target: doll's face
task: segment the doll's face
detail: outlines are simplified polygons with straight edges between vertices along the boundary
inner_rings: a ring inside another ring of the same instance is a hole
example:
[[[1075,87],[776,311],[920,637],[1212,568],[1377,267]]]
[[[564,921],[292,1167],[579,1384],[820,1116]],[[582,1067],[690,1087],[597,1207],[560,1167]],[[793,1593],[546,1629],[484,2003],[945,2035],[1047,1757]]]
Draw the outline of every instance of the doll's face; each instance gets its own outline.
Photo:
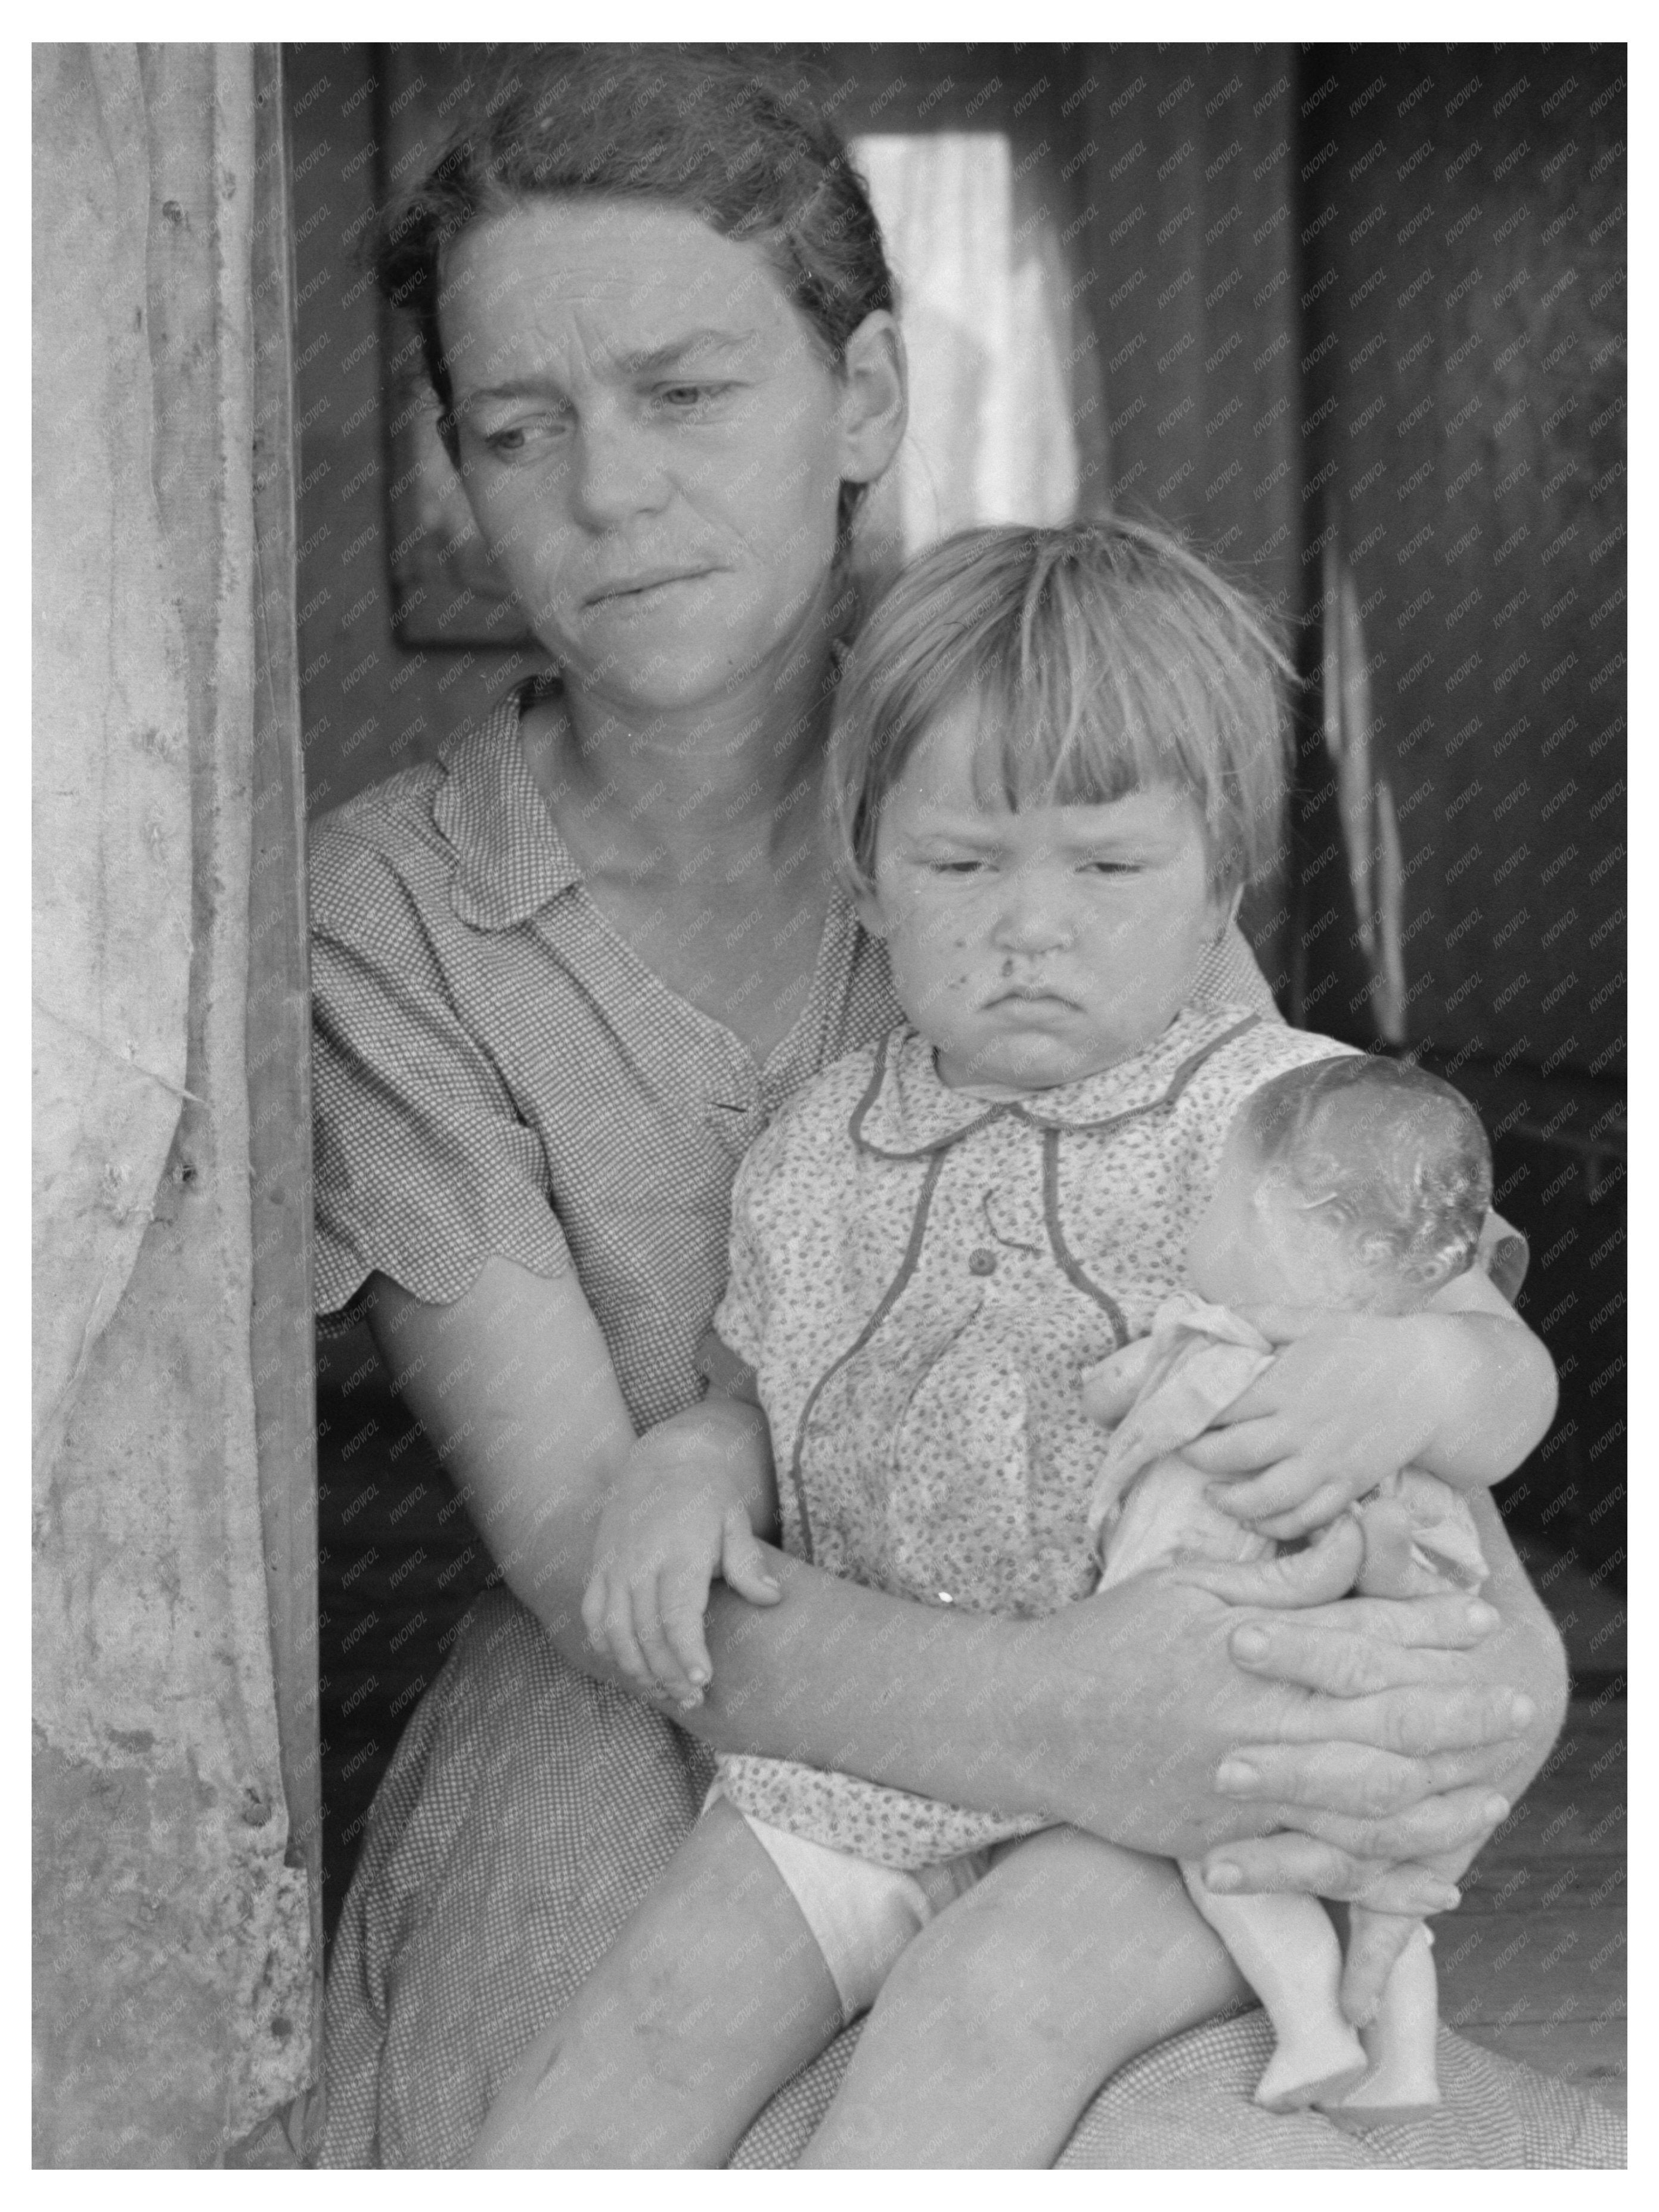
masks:
[[[1187,1258],[1192,1285],[1205,1300],[1237,1310],[1277,1305],[1369,1313],[1403,1312],[1423,1303],[1424,1287],[1406,1283],[1392,1268],[1368,1265],[1355,1255],[1347,1226],[1301,1194],[1283,1171],[1264,1163],[1241,1117],[1229,1133],[1212,1200],[1188,1240]]]

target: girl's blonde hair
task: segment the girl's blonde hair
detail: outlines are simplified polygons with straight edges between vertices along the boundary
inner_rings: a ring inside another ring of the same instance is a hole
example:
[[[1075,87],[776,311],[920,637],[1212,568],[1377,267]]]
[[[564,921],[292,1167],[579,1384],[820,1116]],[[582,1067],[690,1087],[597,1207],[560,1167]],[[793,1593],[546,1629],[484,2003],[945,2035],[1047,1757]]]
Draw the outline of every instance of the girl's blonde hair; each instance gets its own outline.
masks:
[[[1295,678],[1265,609],[1164,531],[1136,521],[1115,520],[1060,528],[984,527],[948,538],[907,566],[863,627],[840,680],[827,782],[832,846],[841,874],[857,892],[872,890],[880,811],[924,733],[948,708],[969,701],[978,708],[979,778],[985,801],[1011,806],[1106,803],[1149,785],[1174,785],[1192,795],[1203,817],[1211,892],[1226,898],[1271,861],[1279,841],[1290,755],[1283,686]]]

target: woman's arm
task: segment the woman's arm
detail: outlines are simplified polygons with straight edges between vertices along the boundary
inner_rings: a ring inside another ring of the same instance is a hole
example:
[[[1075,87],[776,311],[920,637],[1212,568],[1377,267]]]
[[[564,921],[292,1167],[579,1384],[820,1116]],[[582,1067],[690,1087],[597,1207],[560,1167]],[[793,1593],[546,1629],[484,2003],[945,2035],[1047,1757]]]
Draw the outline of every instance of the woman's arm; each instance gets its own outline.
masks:
[[[798,1758],[986,1808],[1043,1810],[1142,1849],[1182,1853],[1285,1823],[1320,1840],[1326,1893],[1349,1896],[1371,1885],[1381,1863],[1471,1845],[1486,1833],[1486,1784],[1515,1754],[1518,1718],[1503,1668],[1487,1658],[1484,1610],[1461,1599],[1434,1599],[1306,1614],[1262,1615],[1269,1650],[1246,1672],[1230,1644],[1249,1621],[1206,1589],[1150,1576],[1040,1621],[1012,1621],[905,1603],[771,1554],[784,1602],[762,1612],[717,1589],[707,1630],[715,1677],[704,1705],[683,1723],[721,1747]],[[427,1306],[381,1279],[371,1324],[393,1380],[438,1448],[511,1585],[573,1664],[616,1680],[587,1644],[580,1607],[603,1500],[635,1439],[602,1337],[573,1273],[545,1279],[495,1259],[453,1304]],[[1238,1744],[1269,1747],[1272,1798],[1218,1790],[1216,1771]],[[1264,1887],[1282,1855],[1281,1838],[1253,1844],[1249,1886]],[[1420,1881],[1389,1893],[1389,1901],[1431,1894]]]

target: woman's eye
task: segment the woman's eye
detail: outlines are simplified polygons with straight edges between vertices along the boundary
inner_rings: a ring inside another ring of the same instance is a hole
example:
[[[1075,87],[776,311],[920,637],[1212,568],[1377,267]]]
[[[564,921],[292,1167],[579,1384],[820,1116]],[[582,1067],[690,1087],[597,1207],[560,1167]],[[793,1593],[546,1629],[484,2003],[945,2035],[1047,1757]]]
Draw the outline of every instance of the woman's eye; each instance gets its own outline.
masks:
[[[665,412],[682,415],[697,413],[721,397],[730,387],[722,384],[689,384],[658,387],[653,395],[656,404]]]
[[[491,428],[480,429],[478,434],[484,447],[492,455],[503,458],[510,457],[545,443],[557,435],[559,424],[551,417],[544,417]]]

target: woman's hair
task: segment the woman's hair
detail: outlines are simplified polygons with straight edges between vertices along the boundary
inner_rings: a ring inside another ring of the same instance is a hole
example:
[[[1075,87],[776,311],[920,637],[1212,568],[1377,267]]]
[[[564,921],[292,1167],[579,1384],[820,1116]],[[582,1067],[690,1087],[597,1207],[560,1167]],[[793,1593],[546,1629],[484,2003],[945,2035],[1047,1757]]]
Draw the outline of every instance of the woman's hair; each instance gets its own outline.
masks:
[[[1367,1054],[1321,1060],[1274,1078],[1249,1096],[1239,1116],[1264,1168],[1290,1187],[1296,1202],[1338,1225],[1357,1264],[1431,1290],[1473,1265],[1492,1194],[1491,1150],[1480,1117],[1455,1088],[1410,1064]]]
[[[945,540],[907,567],[865,624],[840,682],[827,784],[831,838],[840,871],[855,890],[872,889],[879,813],[924,732],[952,705],[974,703],[985,795],[1012,806],[1106,803],[1147,786],[1174,785],[1192,795],[1203,817],[1210,890],[1225,897],[1265,866],[1277,850],[1286,781],[1288,737],[1281,685],[1292,675],[1265,610],[1166,532],[1138,521],[1111,520],[1070,527],[982,527]]]
[[[802,70],[717,48],[599,46],[522,48],[511,54],[499,82],[477,101],[422,183],[382,216],[374,250],[374,272],[385,298],[414,319],[441,410],[440,430],[453,457],[453,388],[441,342],[439,310],[444,252],[472,225],[530,199],[579,197],[654,200],[688,210],[725,237],[760,246],[833,365],[841,365],[848,338],[870,313],[895,307],[896,293],[866,187]],[[843,543],[864,487],[843,483],[839,524]]]

